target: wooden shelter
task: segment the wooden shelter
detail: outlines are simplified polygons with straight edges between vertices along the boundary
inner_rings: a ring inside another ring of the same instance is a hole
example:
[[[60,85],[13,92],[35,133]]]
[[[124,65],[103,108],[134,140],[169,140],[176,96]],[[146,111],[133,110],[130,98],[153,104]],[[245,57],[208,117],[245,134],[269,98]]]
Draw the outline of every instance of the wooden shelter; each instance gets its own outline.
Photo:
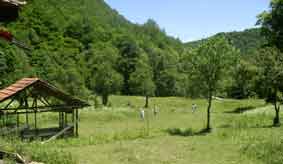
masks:
[[[0,0],[0,21],[9,21],[14,20],[18,17],[18,13],[20,8],[20,6],[27,4],[26,3],[25,1],[13,0]]]
[[[32,139],[39,138],[43,139],[62,136],[78,136],[78,125],[79,119],[78,110],[85,107],[89,106],[87,103],[79,99],[73,97],[59,90],[55,87],[40,79],[36,78],[23,78],[10,86],[0,91],[0,135],[5,135],[16,132],[23,139]],[[41,128],[37,125],[41,114],[46,114],[47,118],[52,116],[53,120],[57,120],[56,127]]]

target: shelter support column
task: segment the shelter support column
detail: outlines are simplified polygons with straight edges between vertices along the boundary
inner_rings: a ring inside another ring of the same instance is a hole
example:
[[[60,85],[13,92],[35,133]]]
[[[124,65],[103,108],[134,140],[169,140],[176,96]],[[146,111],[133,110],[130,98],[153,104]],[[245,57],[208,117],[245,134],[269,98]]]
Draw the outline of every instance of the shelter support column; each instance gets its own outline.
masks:
[[[37,111],[35,111],[34,116],[34,129],[35,127],[36,137],[38,135],[37,124]]]
[[[66,111],[65,114],[65,126],[68,126],[68,115]]]
[[[78,132],[79,124],[78,126],[79,118],[78,113],[78,109],[75,109],[75,136],[78,137],[79,135],[78,136]]]
[[[20,121],[19,114],[17,111],[17,128],[19,128]]]

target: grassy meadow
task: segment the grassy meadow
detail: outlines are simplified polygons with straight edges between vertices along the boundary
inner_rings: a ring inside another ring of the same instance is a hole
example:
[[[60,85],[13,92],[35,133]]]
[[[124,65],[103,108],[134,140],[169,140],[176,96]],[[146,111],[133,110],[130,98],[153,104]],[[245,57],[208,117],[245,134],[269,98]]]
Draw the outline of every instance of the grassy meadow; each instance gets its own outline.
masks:
[[[202,99],[191,100],[193,99],[169,97],[171,98],[152,98],[150,101],[150,107],[146,112],[146,119],[142,121],[139,115],[139,110],[144,104],[144,97],[111,96],[110,101],[111,107],[88,108],[80,111],[80,121],[79,138],[74,138],[57,140],[46,144],[41,144],[39,140],[31,143],[22,142],[15,139],[6,139],[0,141],[0,145],[6,150],[19,152],[35,160],[53,164],[62,163],[71,164],[71,163],[94,164],[94,163],[105,164],[188,164],[282,164],[283,158],[283,128],[275,128],[271,127],[274,113],[272,106],[266,105],[264,101],[252,99],[248,100],[214,100],[212,109],[212,132],[208,134],[200,133],[206,124],[206,101]],[[44,119],[40,124],[43,126],[56,118],[43,115]],[[191,112],[191,107],[193,103],[197,104],[198,110],[194,113]],[[158,114],[154,117],[152,109],[155,105],[158,110]],[[249,110],[242,113],[238,113],[242,110]]]

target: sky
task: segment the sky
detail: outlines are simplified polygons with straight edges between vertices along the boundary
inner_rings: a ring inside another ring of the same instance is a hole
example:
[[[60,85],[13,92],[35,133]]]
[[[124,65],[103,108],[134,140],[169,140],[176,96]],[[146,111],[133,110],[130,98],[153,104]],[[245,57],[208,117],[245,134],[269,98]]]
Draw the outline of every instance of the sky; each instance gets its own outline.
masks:
[[[268,8],[270,0],[105,0],[110,6],[132,22],[141,24],[145,23],[149,19],[154,19],[159,25],[163,29],[170,35],[180,39],[185,42],[202,39],[220,32],[240,31],[249,28],[254,28],[257,20],[257,15]]]

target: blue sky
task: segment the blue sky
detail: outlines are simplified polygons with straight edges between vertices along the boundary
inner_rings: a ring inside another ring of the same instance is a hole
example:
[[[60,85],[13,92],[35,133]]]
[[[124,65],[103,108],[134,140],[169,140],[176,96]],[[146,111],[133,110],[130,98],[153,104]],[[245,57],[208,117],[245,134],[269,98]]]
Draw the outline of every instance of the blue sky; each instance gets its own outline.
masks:
[[[132,22],[141,24],[150,18],[155,20],[169,35],[177,37],[184,41],[198,40],[210,36],[219,32],[223,32],[238,31],[254,27],[257,20],[256,16],[264,10],[267,10],[269,5],[270,0],[105,0],[109,5]]]

